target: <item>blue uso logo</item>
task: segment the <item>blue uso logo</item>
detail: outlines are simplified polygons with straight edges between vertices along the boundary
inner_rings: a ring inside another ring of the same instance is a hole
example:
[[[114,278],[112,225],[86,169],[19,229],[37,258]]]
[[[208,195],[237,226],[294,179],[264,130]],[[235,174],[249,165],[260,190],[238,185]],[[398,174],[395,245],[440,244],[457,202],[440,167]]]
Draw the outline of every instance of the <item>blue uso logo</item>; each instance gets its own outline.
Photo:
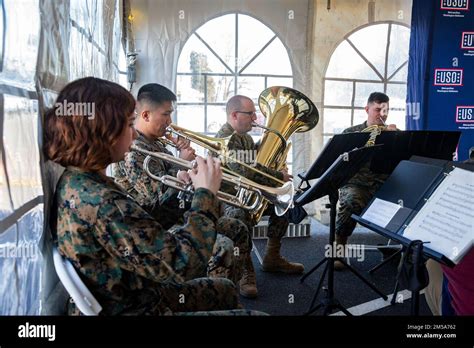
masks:
[[[469,8],[469,0],[441,0],[441,9],[448,10],[468,10]]]
[[[461,44],[461,48],[464,49],[474,49],[474,32],[463,32],[462,35]]]
[[[463,70],[464,69],[435,69],[434,81],[434,85],[437,86],[462,86]]]
[[[456,109],[456,122],[461,123],[470,122],[474,122],[474,106],[457,106]]]

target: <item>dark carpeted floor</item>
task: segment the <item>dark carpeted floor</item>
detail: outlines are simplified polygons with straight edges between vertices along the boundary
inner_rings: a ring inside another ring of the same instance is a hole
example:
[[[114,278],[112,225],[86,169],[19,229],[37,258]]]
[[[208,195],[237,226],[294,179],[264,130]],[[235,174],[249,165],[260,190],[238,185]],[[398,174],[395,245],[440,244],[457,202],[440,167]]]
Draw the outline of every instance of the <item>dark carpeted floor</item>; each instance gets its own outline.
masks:
[[[253,258],[257,273],[257,283],[259,294],[258,299],[252,300],[241,297],[242,302],[246,308],[263,311],[272,315],[302,315],[307,311],[324,267],[320,267],[302,283],[300,283],[301,276],[261,272],[257,256],[253,252]],[[324,252],[329,236],[329,228],[312,219],[311,232],[311,237],[301,238],[287,238],[283,239],[282,255],[290,260],[303,263],[307,271],[317,264],[324,256]],[[349,309],[381,297],[372,290],[348,270],[340,272],[335,272],[335,295],[342,305]],[[373,275],[369,275],[368,271],[382,260],[382,254],[378,251],[365,251],[363,262],[358,262],[357,259],[350,259],[351,265],[359,271],[381,291],[387,295],[393,294],[398,261],[392,261],[377,271]],[[362,227],[357,227],[348,243],[370,245],[387,244],[387,239]],[[388,306],[371,312],[365,315],[410,315],[410,300],[403,300],[402,296],[397,297],[404,302],[392,306]],[[420,300],[420,315],[431,315],[431,314],[422,294]],[[253,242],[263,258],[265,252],[266,240],[257,240]],[[320,291],[318,299],[323,298],[326,292]],[[321,315],[323,310],[319,310],[313,315]]]

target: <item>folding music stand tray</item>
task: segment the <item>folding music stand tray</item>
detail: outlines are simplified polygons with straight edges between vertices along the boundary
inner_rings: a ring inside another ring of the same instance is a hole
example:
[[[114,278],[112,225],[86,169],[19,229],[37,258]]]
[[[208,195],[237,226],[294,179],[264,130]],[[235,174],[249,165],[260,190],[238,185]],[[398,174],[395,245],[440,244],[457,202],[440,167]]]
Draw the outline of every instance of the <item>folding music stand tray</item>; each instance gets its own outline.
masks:
[[[316,184],[307,190],[295,200],[295,205],[300,206],[308,203],[329,194],[330,208],[330,223],[329,244],[333,249],[335,240],[335,230],[336,208],[339,195],[338,189],[345,184],[382,146],[365,147],[350,151],[338,156],[337,158],[324,173]],[[325,262],[326,265],[306,316],[321,308],[324,308],[324,315],[330,314],[333,309],[338,309],[347,315],[352,314],[344,308],[334,296],[334,261],[339,260],[353,273],[367,285],[383,298],[386,300],[388,298],[357,271],[347,264],[344,260],[339,257],[334,256],[336,250],[333,250],[333,255],[323,259],[300,279],[301,283],[311,274]],[[315,302],[327,272],[328,276],[328,289],[326,297],[318,305],[314,307]]]

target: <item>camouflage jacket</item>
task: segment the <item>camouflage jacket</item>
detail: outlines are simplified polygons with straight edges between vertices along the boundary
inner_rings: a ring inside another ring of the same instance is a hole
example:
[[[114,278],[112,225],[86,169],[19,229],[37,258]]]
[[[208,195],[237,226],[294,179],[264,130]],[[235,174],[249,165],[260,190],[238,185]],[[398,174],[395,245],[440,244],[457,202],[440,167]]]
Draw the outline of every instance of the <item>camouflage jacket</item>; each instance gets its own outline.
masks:
[[[169,196],[174,195],[177,191],[163,186],[161,182],[151,179],[145,172],[143,168],[143,163],[146,155],[133,150],[125,154],[124,160],[113,165],[113,175],[117,184],[133,196],[140,205],[148,210],[152,209],[157,202],[161,202]],[[157,176],[167,175],[175,176],[179,170],[178,166],[159,160],[151,160],[149,166],[150,171]],[[137,131],[139,135],[133,144],[138,147],[149,151],[166,153],[172,155],[160,141],[150,141],[141,133]]]
[[[353,176],[348,182],[348,184],[369,187],[375,185],[379,186],[381,184],[387,179],[388,175],[384,174],[379,174],[373,173],[370,169],[370,162],[369,162],[361,168],[358,173]],[[347,133],[360,132],[367,128],[367,120],[364,123],[350,127],[346,129],[342,132],[343,134]]]
[[[234,150],[234,152],[237,156],[237,158],[248,164],[253,166],[256,168],[281,180],[283,179],[283,173],[261,165],[255,162],[255,156],[252,155],[258,148],[249,134],[242,134],[234,133],[234,130],[229,123],[225,123],[221,128],[216,135],[216,137],[227,137],[233,134],[233,135],[228,144],[228,150]],[[263,175],[257,173],[236,163],[231,163],[233,162],[222,160],[228,168],[244,177],[263,185],[272,186],[276,186],[275,182]],[[239,150],[241,155],[239,155]]]
[[[107,315],[122,314],[159,314],[167,311],[160,302],[160,287],[172,282],[179,283],[193,278],[205,276],[207,263],[211,255],[216,238],[216,230],[215,223],[218,217],[218,202],[213,194],[205,189],[197,189],[190,209],[185,216],[186,224],[176,229],[171,233],[165,229],[108,177],[98,173],[86,172],[76,168],[68,168],[58,182],[55,199],[55,207],[51,216],[52,230],[56,233],[60,253],[69,259],[104,309],[102,313]]]

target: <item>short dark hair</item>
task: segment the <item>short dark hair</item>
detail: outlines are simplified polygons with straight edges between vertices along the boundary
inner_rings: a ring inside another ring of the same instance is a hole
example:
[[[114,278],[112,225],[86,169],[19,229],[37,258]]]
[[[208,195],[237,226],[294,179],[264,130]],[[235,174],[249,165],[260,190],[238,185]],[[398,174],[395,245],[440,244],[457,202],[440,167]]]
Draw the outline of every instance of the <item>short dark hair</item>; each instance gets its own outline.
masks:
[[[367,99],[367,104],[374,103],[388,103],[389,101],[389,97],[385,94],[381,92],[374,92],[370,94],[368,100]]]
[[[175,94],[170,90],[166,87],[159,84],[154,83],[150,83],[143,86],[139,89],[137,96],[137,102],[147,102],[155,105],[159,105],[165,102],[175,102],[177,99]]]
[[[53,108],[46,111],[44,118],[44,151],[46,158],[65,167],[74,166],[93,171],[101,170],[112,162],[110,148],[116,144],[129,121],[129,116],[133,114],[135,107],[135,101],[132,95],[124,88],[116,83],[93,77],[86,77],[71,82],[60,91]],[[87,104],[93,106],[93,113],[90,118],[80,113],[66,116],[62,107],[62,103]]]

